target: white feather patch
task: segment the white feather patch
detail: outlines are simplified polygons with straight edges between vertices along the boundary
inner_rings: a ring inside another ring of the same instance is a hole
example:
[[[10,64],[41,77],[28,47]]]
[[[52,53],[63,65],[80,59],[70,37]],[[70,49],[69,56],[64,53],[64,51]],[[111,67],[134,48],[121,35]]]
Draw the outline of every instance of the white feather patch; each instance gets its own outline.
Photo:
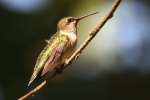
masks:
[[[74,45],[75,41],[76,43],[77,37],[76,33],[72,32],[68,33],[63,31],[60,31],[60,33],[68,36],[70,40]]]

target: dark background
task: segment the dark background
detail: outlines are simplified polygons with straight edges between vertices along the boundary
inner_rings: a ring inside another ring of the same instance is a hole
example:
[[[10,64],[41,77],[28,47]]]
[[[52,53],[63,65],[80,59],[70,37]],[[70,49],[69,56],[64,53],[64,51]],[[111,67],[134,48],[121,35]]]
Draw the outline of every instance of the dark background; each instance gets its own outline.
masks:
[[[80,58],[69,67],[66,70],[62,75],[49,82],[48,86],[42,90],[32,99],[34,100],[107,100],[146,100],[150,99],[150,31],[149,27],[150,25],[149,21],[150,15],[149,10],[150,8],[149,4],[150,4],[149,0],[123,0],[123,1],[113,17],[105,26],[103,30],[84,51]],[[31,89],[27,87],[28,82],[32,73],[37,56],[46,44],[44,40],[49,39],[52,34],[56,32],[57,27],[56,27],[58,20],[65,16],[79,16],[87,14],[94,11],[99,11],[101,14],[93,16],[86,20],[82,21],[78,28],[79,30],[79,40],[83,41],[87,34],[87,33],[96,23],[108,10],[111,6],[113,0],[43,0],[0,0],[0,70],[0,100],[14,100],[21,96]]]

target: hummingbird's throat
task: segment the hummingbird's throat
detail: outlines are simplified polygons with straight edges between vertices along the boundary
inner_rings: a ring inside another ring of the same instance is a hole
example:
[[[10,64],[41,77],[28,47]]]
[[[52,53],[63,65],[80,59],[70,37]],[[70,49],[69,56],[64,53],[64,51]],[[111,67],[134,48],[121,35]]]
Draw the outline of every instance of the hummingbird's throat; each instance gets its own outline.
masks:
[[[71,43],[72,44],[76,43],[77,39],[77,37],[76,32],[70,32],[60,31],[60,34],[65,35],[68,37]]]

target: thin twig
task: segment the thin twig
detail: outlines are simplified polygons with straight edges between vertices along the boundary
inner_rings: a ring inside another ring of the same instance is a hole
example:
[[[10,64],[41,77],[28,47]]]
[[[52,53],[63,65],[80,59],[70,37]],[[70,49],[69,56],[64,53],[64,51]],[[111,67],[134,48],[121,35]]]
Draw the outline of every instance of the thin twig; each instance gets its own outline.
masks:
[[[69,66],[67,65],[69,65],[75,60],[76,60],[85,48],[97,34],[109,19],[113,17],[113,15],[117,8],[120,4],[120,2],[123,0],[115,0],[110,10],[109,11],[96,26],[90,33],[89,35],[81,45],[73,54],[65,63],[63,67],[62,66],[62,70],[63,70]],[[23,96],[17,99],[20,100],[25,100],[33,96],[43,88],[48,82],[49,79],[50,81],[50,79],[55,77],[58,73],[56,72],[54,72],[52,76],[46,80],[45,80],[32,90]]]
[[[49,78],[45,80],[33,89],[29,92],[23,96],[17,99],[20,100],[25,100],[30,98],[31,97],[32,97],[38,92],[45,86],[47,85],[48,81],[55,77],[57,74],[57,72],[54,72]]]

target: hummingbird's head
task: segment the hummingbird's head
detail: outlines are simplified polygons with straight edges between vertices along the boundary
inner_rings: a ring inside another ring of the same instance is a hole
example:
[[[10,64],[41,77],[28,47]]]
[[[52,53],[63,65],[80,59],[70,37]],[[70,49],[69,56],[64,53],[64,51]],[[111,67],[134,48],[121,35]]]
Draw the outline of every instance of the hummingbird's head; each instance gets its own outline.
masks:
[[[67,17],[63,18],[59,21],[57,26],[58,30],[62,30],[68,32],[75,32],[76,30],[77,25],[80,20],[92,15],[99,13],[97,12],[93,13],[83,16],[79,17]]]
[[[78,21],[74,18],[76,17],[66,17],[64,18],[59,21],[57,26],[59,30],[62,30],[68,32],[74,32],[76,29],[77,23]]]

